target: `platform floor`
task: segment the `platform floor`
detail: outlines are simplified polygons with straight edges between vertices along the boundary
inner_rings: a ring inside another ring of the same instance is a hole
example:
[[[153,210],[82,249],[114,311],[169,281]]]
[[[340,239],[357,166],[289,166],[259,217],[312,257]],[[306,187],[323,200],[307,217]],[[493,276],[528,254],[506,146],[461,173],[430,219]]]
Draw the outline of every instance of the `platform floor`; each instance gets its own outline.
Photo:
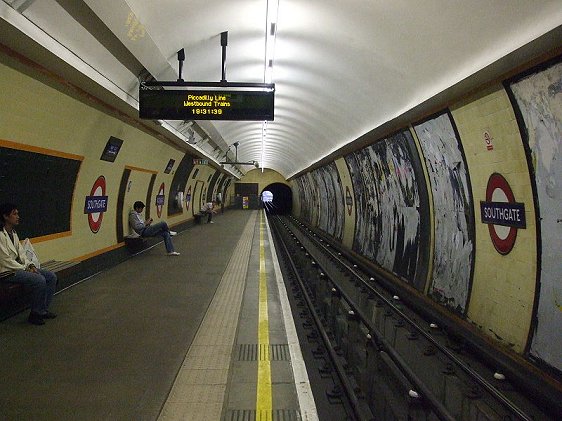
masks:
[[[317,416],[298,342],[264,216],[257,211],[229,211],[214,218],[215,223],[198,225],[174,236],[175,248],[182,256],[167,257],[162,243],[57,295],[51,309],[60,316],[42,326],[32,326],[26,322],[27,311],[0,323],[0,420],[15,420],[316,420]]]

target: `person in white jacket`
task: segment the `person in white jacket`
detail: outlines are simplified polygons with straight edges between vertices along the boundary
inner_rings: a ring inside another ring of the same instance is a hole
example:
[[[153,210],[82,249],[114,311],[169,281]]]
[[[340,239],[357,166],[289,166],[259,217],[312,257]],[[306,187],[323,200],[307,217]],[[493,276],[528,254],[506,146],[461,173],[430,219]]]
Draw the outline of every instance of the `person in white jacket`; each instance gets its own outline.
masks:
[[[216,214],[215,205],[216,207],[216,201],[212,200],[214,201],[206,203],[201,207],[201,213],[206,214],[208,215],[207,219],[207,223],[213,223],[212,218],[213,214]]]
[[[9,203],[4,203],[0,205],[0,224],[3,228],[0,232],[0,272],[11,272],[14,274],[1,280],[5,282],[22,284],[28,287],[32,290],[32,294],[31,311],[28,318],[29,322],[35,325],[44,325],[44,319],[54,319],[56,315],[48,310],[55,292],[57,281],[56,275],[52,272],[42,269],[36,268],[33,264],[27,257],[24,249],[14,228],[19,224],[19,212],[16,205]]]

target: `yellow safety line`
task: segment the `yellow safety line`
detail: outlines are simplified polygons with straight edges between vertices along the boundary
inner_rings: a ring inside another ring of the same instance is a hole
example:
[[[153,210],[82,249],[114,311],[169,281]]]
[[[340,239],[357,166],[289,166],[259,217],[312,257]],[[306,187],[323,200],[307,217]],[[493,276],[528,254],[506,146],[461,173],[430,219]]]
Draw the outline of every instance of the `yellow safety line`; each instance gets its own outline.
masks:
[[[256,410],[256,421],[263,421],[270,420],[270,416],[272,412],[271,368],[269,354],[269,333],[268,310],[267,281],[265,263],[265,254],[263,221],[263,212],[260,215],[260,256],[259,289],[259,309],[258,332],[258,344],[259,350],[257,387]]]

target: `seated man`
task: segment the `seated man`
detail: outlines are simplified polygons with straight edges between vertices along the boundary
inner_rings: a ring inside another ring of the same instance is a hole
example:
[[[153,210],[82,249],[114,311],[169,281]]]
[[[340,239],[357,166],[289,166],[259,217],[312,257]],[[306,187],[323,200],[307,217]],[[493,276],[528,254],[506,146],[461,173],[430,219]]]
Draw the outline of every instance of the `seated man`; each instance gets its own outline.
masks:
[[[207,222],[208,223],[213,223],[212,219],[212,215],[217,212],[214,210],[215,204],[216,206],[216,201],[213,200],[212,202],[209,202],[204,205],[201,209],[201,213],[206,214],[208,215]]]
[[[24,285],[32,289],[32,294],[31,311],[28,318],[29,322],[36,325],[45,325],[44,319],[52,319],[57,316],[48,310],[50,304],[56,289],[57,277],[54,273],[43,269],[36,268],[27,256],[24,249],[14,228],[19,224],[19,213],[16,205],[9,203],[4,203],[0,205],[0,226],[3,226],[0,232],[0,272],[6,271],[14,273],[6,279],[2,282],[16,283]]]
[[[129,222],[134,231],[142,237],[153,237],[159,235],[163,237],[168,256],[177,256],[181,254],[175,250],[170,236],[174,236],[178,233],[170,230],[166,222],[162,221],[154,224],[152,224],[153,220],[152,217],[144,221],[141,215],[145,207],[144,203],[140,201],[136,201],[133,206],[134,209],[129,213]]]

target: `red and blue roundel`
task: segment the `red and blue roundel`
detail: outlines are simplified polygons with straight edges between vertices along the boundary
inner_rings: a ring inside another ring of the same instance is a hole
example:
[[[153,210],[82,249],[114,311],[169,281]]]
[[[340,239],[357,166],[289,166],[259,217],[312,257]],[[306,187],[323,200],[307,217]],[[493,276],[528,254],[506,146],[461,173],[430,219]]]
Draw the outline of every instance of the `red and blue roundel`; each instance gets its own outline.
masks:
[[[162,183],[159,189],[159,191],[156,197],[156,204],[157,214],[158,218],[161,218],[162,213],[162,209],[165,201],[164,189],[165,187],[164,183]]]
[[[524,203],[520,203],[516,202],[514,194],[506,179],[500,173],[494,173],[489,178],[486,191],[486,201],[481,201],[481,219],[483,223],[488,224],[489,233],[493,244],[495,248],[500,254],[505,255],[509,253],[513,248],[517,237],[517,229],[526,229],[526,219]]]
[[[108,197],[106,194],[106,182],[104,176],[99,176],[97,180],[94,183],[89,196],[86,196],[85,201],[84,213],[88,215],[88,221],[90,229],[94,234],[98,232],[101,226],[103,218],[103,214],[107,211]]]
[[[350,191],[349,186],[346,186],[345,200],[348,212],[348,213],[351,217],[353,206],[353,201],[352,196]]]

